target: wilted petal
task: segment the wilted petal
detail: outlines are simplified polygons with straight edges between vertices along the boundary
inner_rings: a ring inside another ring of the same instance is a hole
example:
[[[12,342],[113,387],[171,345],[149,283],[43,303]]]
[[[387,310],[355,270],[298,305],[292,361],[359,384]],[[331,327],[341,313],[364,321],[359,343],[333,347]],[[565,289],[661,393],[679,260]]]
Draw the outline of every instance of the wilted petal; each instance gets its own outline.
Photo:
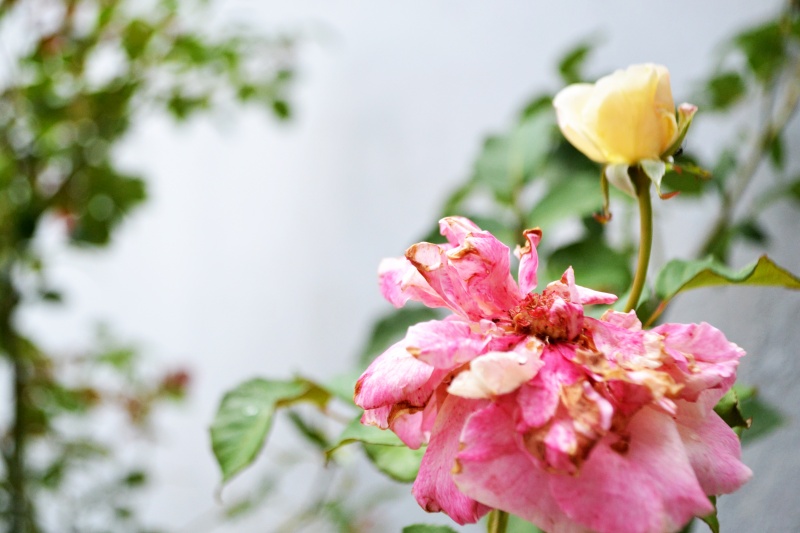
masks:
[[[378,274],[381,293],[386,299],[396,307],[401,308],[409,299],[421,302],[431,308],[448,306],[431,287],[428,283],[407,258],[402,257],[388,258],[382,260],[379,266]]]
[[[706,494],[715,495],[730,493],[740,488],[752,475],[752,471],[741,462],[741,447],[739,439],[730,427],[712,410],[706,410],[701,405],[679,400],[676,420],[678,429],[693,469],[702,489]]]
[[[439,221],[440,233],[447,239],[449,244],[453,246],[459,246],[470,233],[481,232],[481,228],[477,226],[474,222],[464,217],[456,216],[444,217]]]
[[[417,324],[409,328],[406,338],[408,352],[417,359],[436,368],[451,369],[471,360],[479,354],[484,352],[491,338],[473,324],[454,316],[440,321],[430,321]]]
[[[532,379],[543,364],[540,358],[544,344],[536,338],[530,338],[527,342],[520,345],[512,352],[491,352],[480,356],[472,360],[469,369],[458,374],[453,380],[447,390],[451,394],[465,398],[480,399],[490,399],[514,391],[521,385]]]
[[[459,489],[465,494],[492,507],[504,510],[531,522],[550,533],[584,533],[589,531],[567,518],[551,495],[547,479],[550,475],[535,465],[533,459],[523,448],[516,433],[511,415],[501,405],[492,404],[470,416],[462,436],[462,448],[457,457],[459,467],[453,477]]]
[[[562,385],[572,385],[585,375],[580,368],[569,361],[574,355],[574,346],[558,344],[546,345],[543,351],[542,358],[544,365],[533,379],[521,387],[517,399],[521,413],[521,420],[518,427],[518,432],[524,432],[531,428],[542,426],[554,416],[559,403],[559,396]]]
[[[664,324],[651,330],[664,336],[664,351],[673,358],[677,365],[685,374],[685,387],[680,396],[693,402],[704,389],[717,388],[720,398],[734,382],[739,358],[745,355],[744,350],[726,339],[723,333],[706,323],[698,324]]]
[[[490,510],[487,506],[481,504],[459,491],[453,480],[453,470],[456,465],[456,458],[459,448],[459,436],[469,415],[485,403],[479,400],[468,400],[452,396],[448,396],[442,405],[431,435],[430,441],[422,460],[417,478],[412,488],[412,492],[420,506],[428,512],[444,512],[459,524],[474,523]]]
[[[402,341],[395,344],[373,361],[356,383],[354,402],[363,409],[371,409],[401,403],[407,406],[423,406],[445,374],[416,359],[408,352],[406,342]]]
[[[570,518],[598,533],[660,533],[676,531],[694,516],[702,516],[711,512],[713,508],[698,482],[675,424],[670,416],[645,407],[631,419],[628,428],[630,438],[627,448],[612,449],[612,440],[602,442],[596,446],[577,476],[549,476],[550,486],[557,502]]]
[[[538,228],[524,230],[523,234],[527,242],[524,247],[517,246],[515,253],[516,257],[520,260],[518,274],[519,289],[523,296],[527,294],[537,287],[538,280],[537,276],[538,264],[538,257],[537,248],[542,236],[542,231]]]

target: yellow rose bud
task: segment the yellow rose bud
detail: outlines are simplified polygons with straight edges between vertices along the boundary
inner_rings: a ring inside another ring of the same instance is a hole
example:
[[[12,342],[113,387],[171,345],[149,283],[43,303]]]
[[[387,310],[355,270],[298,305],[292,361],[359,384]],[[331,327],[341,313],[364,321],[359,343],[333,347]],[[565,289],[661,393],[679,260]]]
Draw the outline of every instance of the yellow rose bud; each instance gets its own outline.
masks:
[[[557,94],[553,102],[557,113],[559,127],[567,139],[579,150],[596,162],[613,165],[633,165],[645,160],[659,160],[671,154],[670,150],[685,132],[685,128],[680,127],[676,119],[675,108],[670,86],[668,69],[660,65],[645,64],[631,66],[625,70],[619,70],[598,80],[595,84],[576,84],[568,86]]]

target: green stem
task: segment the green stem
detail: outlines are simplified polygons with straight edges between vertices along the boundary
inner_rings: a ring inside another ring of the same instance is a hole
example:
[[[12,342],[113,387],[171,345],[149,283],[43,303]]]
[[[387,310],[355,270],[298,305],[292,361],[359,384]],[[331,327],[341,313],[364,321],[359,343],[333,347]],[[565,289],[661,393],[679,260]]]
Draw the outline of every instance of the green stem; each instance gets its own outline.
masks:
[[[509,519],[508,513],[497,509],[490,512],[487,525],[487,533],[505,533]]]
[[[643,173],[639,167],[634,167],[632,176],[637,192],[640,216],[640,244],[635,275],[629,298],[624,309],[626,313],[634,309],[637,305],[641,296],[648,270],[652,244],[652,209],[650,193],[650,179]]]

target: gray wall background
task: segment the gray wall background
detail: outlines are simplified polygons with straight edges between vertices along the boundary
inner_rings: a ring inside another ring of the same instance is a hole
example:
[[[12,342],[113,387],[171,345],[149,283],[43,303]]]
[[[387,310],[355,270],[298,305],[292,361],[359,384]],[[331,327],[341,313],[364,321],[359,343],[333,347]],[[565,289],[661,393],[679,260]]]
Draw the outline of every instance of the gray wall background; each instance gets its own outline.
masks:
[[[288,377],[297,371],[321,379],[349,369],[374,314],[390,309],[378,294],[375,273],[380,258],[399,254],[427,229],[447,191],[467,175],[485,134],[505,128],[527,96],[540,88],[558,88],[553,66],[559,54],[592,31],[606,36],[590,67],[598,75],[636,62],[658,62],[670,67],[676,100],[683,101],[696,88],[693,84],[714,62],[716,44],[740,27],[773,14],[782,4],[776,0],[642,1],[631,0],[543,2],[461,0],[423,1],[295,0],[291,2],[242,0],[218,2],[218,20],[246,21],[268,29],[301,30],[311,37],[299,56],[302,73],[296,96],[296,119],[279,126],[250,110],[175,127],[159,117],[146,118],[119,155],[131,168],[151,175],[151,202],[126,223],[111,251],[97,254],[67,251],[56,229],[44,233],[41,245],[51,253],[54,277],[69,297],[67,310],[35,308],[23,315],[23,324],[60,350],[79,349],[91,340],[92,325],[102,319],[122,338],[138,340],[156,366],[185,364],[195,371],[191,399],[185,406],[168,409],[158,418],[153,439],[116,435],[130,441],[130,456],[154,468],[156,487],[139,505],[151,521],[177,531],[273,532],[285,509],[301,502],[315,469],[302,466],[279,498],[248,519],[218,527],[213,524],[218,473],[208,448],[207,427],[224,391],[254,375]],[[784,532],[800,530],[800,454],[796,453],[800,434],[792,412],[800,403],[797,320],[800,315],[800,295],[783,291],[733,289],[701,292],[684,296],[669,317],[674,321],[710,321],[749,352],[739,374],[785,411],[791,420],[787,428],[745,449],[745,459],[756,477],[736,495],[722,498],[721,519],[726,532]],[[669,203],[658,206],[665,225],[658,236],[656,262],[690,253],[714,212],[702,203],[677,213]],[[779,205],[768,213],[770,228],[779,235],[769,252],[781,265],[800,272],[798,211]],[[401,524],[437,520],[418,509],[409,495],[389,511],[381,531],[399,531]],[[721,142],[726,126],[701,112],[689,139],[694,147]],[[239,478],[223,493],[227,500],[250,490],[258,478],[254,471]],[[278,423],[269,450],[292,448],[285,425]],[[798,169],[799,123],[794,121],[787,146]],[[382,487],[384,483],[365,466],[359,469],[366,487]],[[754,260],[757,250],[738,249],[737,265]],[[260,463],[273,465],[281,459],[270,453]]]

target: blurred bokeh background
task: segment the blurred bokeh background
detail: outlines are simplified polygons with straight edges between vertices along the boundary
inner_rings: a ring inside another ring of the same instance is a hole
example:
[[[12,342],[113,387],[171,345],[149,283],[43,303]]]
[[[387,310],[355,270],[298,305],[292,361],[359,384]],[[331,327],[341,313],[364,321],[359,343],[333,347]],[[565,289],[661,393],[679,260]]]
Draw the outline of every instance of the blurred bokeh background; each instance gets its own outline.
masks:
[[[585,68],[593,78],[633,63],[656,62],[669,67],[676,101],[695,101],[727,48],[721,44],[742,28],[776,17],[786,4],[778,0],[551,2],[457,0],[400,2],[332,0],[254,1],[215,0],[186,20],[210,39],[243,25],[272,38],[270,75],[291,68],[292,84],[237,106],[233,96],[208,110],[175,122],[177,104],[132,106],[131,126],[108,155],[123,173],[145,177],[148,200],[123,219],[107,249],[69,246],[69,213],[42,218],[30,247],[46,264],[47,284],[63,293],[63,306],[34,301],[21,307],[15,319],[18,330],[52,354],[78,354],[97,344],[97,324],[105,324],[115,339],[141,353],[144,380],[190,375],[185,401],[160,407],[142,431],[127,428],[114,413],[92,414],[92,429],[122,449],[117,462],[145,467],[150,481],[130,505],[152,530],[179,532],[277,531],[292,510],[309,500],[318,482],[319,465],[299,459],[281,485],[251,511],[227,520],[218,494],[220,475],[209,448],[208,427],[224,391],[254,375],[289,377],[298,372],[320,380],[351,371],[376,316],[389,310],[376,288],[376,269],[381,257],[396,256],[431,230],[450,191],[469,177],[486,135],[507,130],[533,93],[561,88],[556,61],[575,44],[591,38],[595,46]],[[726,288],[683,295],[669,314],[672,321],[709,321],[749,352],[739,375],[786,414],[785,426],[746,447],[744,457],[756,476],[737,494],[720,499],[723,532],[786,532],[800,528],[800,454],[796,453],[800,435],[792,410],[800,404],[799,295],[778,289]],[[715,219],[717,204],[701,196],[690,201],[659,203],[654,267],[673,257],[690,257]],[[786,201],[764,210],[762,223],[772,238],[757,244],[739,243],[729,252],[730,263],[740,267],[766,250],[779,265],[800,272],[800,223],[796,206]],[[261,463],[226,487],[220,498],[228,503],[261,490],[264,476],[301,452],[285,421],[278,420]],[[702,106],[688,139],[688,148],[700,155],[717,153],[738,125],[758,122],[760,110],[743,107],[723,115],[704,114]],[[15,76],[14,52],[26,43],[25,24],[35,24],[54,2],[17,2],[30,5],[2,26],[0,70],[5,88]],[[400,497],[371,519],[371,531],[399,531],[403,524],[431,520],[408,496],[408,485],[391,488]],[[351,494],[367,503],[389,484],[365,465],[358,467]],[[800,173],[800,123],[794,118],[782,139],[785,174]],[[12,419],[12,372],[7,364],[0,383],[3,427]],[[772,169],[764,162],[746,195],[753,197],[769,186]],[[205,72],[183,82],[189,96],[196,89],[221,72]],[[114,70],[115,57],[96,68]],[[156,86],[169,75],[156,72]]]

